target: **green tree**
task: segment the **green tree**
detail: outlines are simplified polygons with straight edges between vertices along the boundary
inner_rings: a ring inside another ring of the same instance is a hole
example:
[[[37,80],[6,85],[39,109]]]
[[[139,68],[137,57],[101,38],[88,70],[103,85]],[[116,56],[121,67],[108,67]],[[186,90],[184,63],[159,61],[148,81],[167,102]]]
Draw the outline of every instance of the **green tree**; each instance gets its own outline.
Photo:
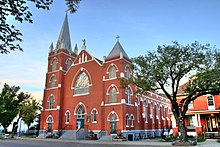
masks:
[[[38,116],[38,112],[40,109],[41,108],[38,102],[35,101],[37,100],[30,99],[32,100],[28,100],[22,103],[21,109],[20,111],[22,115],[22,119],[24,122],[28,127],[28,131],[29,133],[29,129],[32,122],[33,123],[37,116]]]
[[[22,51],[22,49],[18,42],[21,42],[22,40],[21,38],[22,34],[19,29],[18,29],[13,25],[8,23],[9,16],[13,17],[15,20],[21,23],[25,22],[32,23],[33,23],[32,17],[32,13],[29,10],[29,8],[27,2],[36,4],[36,8],[49,10],[49,6],[53,3],[53,0],[1,0],[0,3],[0,16],[1,14],[0,21],[0,53],[5,54],[6,54],[13,50],[18,50]],[[69,11],[72,13],[76,12],[79,6],[79,4],[81,0],[65,0],[67,6]]]
[[[134,78],[128,80],[124,79],[121,79],[121,83],[123,87],[124,87],[131,82],[135,84],[138,88],[139,87],[137,92],[145,93],[147,91],[162,91],[170,101],[172,106],[172,111],[178,125],[179,129],[181,133],[181,138],[183,141],[187,141],[186,127],[185,126],[184,118],[190,102],[203,95],[210,94],[219,94],[220,90],[220,70],[219,66],[220,62],[219,50],[214,47],[210,47],[208,44],[202,45],[197,42],[185,46],[181,45],[177,42],[173,42],[173,45],[168,45],[158,46],[157,50],[149,52],[144,56],[140,56],[134,59],[133,69],[134,71]],[[193,73],[195,73],[195,78],[188,86],[185,90],[186,97],[179,102],[177,100],[177,95],[181,80]]]
[[[0,123],[3,127],[4,128],[4,132],[6,132],[7,128],[11,123],[15,117],[16,117],[19,112],[19,109],[22,103],[26,98],[27,100],[26,94],[22,92],[19,93],[20,88],[17,86],[9,86],[9,85],[5,83],[3,88],[0,94]]]

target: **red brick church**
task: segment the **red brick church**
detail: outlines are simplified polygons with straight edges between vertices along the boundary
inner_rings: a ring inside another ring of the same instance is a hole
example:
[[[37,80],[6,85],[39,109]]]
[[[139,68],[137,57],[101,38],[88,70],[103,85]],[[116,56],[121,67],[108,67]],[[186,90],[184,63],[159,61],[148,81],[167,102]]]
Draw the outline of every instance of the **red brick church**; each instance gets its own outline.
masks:
[[[135,91],[136,87],[134,85],[130,85],[126,88],[122,90],[118,77],[123,78],[128,78],[133,75],[132,71],[130,68],[132,61],[126,53],[119,41],[119,37],[107,56],[104,56],[103,60],[98,59],[89,53],[89,50],[86,46],[86,41],[84,40],[80,51],[79,52],[76,44],[74,50],[72,50],[68,20],[66,15],[58,40],[55,47],[51,43],[48,59],[48,70],[46,74],[46,78],[43,102],[43,110],[41,115],[40,130],[40,135],[44,134],[55,134],[59,131],[63,131],[63,138],[76,139],[82,138],[88,131],[92,131],[100,138],[104,135],[110,135],[115,134],[119,131],[123,132],[123,135],[131,140],[156,136],[160,136],[162,129],[168,129],[171,124],[169,114],[171,110],[169,100],[162,96],[152,92],[149,92],[145,95],[136,94]]]

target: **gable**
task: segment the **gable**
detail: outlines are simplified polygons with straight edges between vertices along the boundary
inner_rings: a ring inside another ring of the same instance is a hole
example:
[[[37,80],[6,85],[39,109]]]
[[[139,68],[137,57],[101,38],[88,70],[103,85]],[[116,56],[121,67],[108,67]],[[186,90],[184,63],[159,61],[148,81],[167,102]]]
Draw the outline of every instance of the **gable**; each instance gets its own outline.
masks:
[[[94,58],[85,50],[82,50],[76,58],[74,62],[74,64],[78,64],[90,61]]]

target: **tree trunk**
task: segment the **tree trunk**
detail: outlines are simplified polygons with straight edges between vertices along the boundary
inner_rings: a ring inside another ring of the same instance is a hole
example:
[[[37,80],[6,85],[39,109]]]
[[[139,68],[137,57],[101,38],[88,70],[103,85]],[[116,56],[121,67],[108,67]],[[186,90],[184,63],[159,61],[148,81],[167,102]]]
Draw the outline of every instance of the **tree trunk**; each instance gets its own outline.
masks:
[[[29,122],[27,126],[28,126],[27,134],[28,133],[29,134],[30,123]]]
[[[187,141],[187,131],[185,126],[185,122],[183,121],[184,122],[180,121],[178,123],[178,128],[181,134],[180,137],[182,141]]]
[[[21,116],[19,116],[16,122],[13,123],[12,133],[10,137],[13,138],[14,138],[14,136],[17,130],[18,126],[19,118],[20,120]]]
[[[172,107],[174,108],[173,111],[174,109],[173,113],[175,118],[178,125],[178,130],[179,130],[181,134],[180,135],[180,139],[185,142],[186,140],[187,142],[187,130],[185,126],[185,122],[184,120],[185,114],[183,114],[181,107],[180,109],[177,107]]]
[[[7,132],[7,127],[3,126],[4,130],[4,134],[8,133]]]

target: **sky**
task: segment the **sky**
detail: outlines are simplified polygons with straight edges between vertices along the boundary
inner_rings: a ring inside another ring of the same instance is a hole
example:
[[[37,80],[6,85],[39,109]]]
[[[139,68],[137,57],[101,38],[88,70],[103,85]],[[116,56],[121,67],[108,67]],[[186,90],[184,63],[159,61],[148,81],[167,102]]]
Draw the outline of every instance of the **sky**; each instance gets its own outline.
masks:
[[[77,12],[73,14],[68,14],[68,18],[71,38],[73,48],[77,42],[79,50],[82,45],[82,39],[86,39],[87,51],[94,56],[102,60],[103,56],[107,56],[116,42],[116,36],[120,35],[120,42],[129,57],[135,57],[146,54],[148,51],[155,50],[158,45],[171,44],[172,41],[179,41],[179,43],[185,45],[197,41],[203,44],[208,43],[220,49],[220,10],[220,0],[132,0],[82,0],[79,8]],[[64,0],[54,0],[49,11],[37,9],[33,4],[29,3],[28,4],[32,13],[33,24],[15,22],[13,18],[9,17],[9,22],[17,27],[23,33],[21,46],[23,47],[24,52],[14,51],[7,55],[3,54],[0,55],[0,89],[5,84],[20,86],[22,91],[30,93],[37,99],[42,99],[45,85],[45,80],[47,69],[49,47],[52,41],[55,46],[62,26],[67,8]]]

